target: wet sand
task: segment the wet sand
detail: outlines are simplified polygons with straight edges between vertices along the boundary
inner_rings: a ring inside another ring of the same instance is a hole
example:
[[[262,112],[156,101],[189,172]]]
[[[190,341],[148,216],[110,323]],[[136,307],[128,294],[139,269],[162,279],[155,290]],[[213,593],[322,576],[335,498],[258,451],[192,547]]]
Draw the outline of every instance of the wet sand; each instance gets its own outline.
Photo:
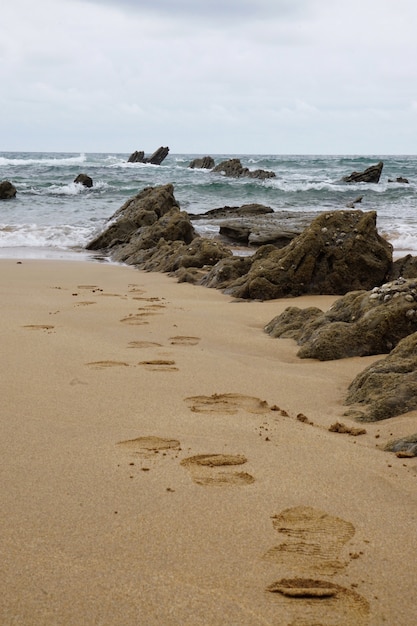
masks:
[[[415,623],[417,487],[417,459],[402,459],[381,450],[388,439],[414,433],[417,412],[365,426],[366,433],[360,436],[328,431],[336,420],[354,428],[359,425],[343,415],[347,386],[356,374],[378,357],[358,358],[326,363],[297,359],[295,342],[266,336],[262,327],[288,306],[318,306],[325,311],[336,298],[324,296],[262,302],[236,302],[218,291],[176,282],[169,277],[105,263],[1,259],[1,355],[1,512],[0,623],[7,625],[206,626],[311,625],[410,625]]]

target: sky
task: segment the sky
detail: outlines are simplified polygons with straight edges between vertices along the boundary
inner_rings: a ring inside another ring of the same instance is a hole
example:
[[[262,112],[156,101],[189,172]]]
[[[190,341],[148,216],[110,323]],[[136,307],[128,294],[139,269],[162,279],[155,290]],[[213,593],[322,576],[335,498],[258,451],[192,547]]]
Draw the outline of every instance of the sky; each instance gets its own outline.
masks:
[[[128,153],[143,149],[147,155],[160,146],[169,146],[170,153],[199,155],[234,154],[417,154],[417,0],[264,0],[36,0],[5,0],[0,25],[0,151],[35,151]]]

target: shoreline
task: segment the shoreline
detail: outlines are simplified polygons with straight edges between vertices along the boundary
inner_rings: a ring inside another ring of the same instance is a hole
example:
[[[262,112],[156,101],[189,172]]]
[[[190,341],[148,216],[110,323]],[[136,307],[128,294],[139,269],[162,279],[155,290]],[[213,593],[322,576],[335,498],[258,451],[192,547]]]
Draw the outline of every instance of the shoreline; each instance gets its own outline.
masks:
[[[217,290],[178,282],[165,274],[145,272],[115,263],[0,258],[3,355],[1,373],[2,468],[4,481],[2,552],[4,556],[0,621],[27,625],[84,624],[232,624],[290,624],[304,619],[325,624],[410,624],[414,618],[415,561],[414,556],[417,466],[415,459],[400,459],[380,449],[387,440],[410,432],[416,412],[364,426],[367,434],[356,437],[327,430],[337,420],[354,427],[358,424],[343,415],[343,399],[350,380],[379,356],[324,362],[297,359],[295,341],[267,337],[262,327],[288,306],[328,308],[338,296],[309,296],[263,302],[237,302]],[[336,586],[334,594],[319,601],[268,592],[267,587],[281,579],[314,579]],[[315,548],[318,560],[291,540],[291,524],[301,524],[305,545]],[[279,531],[272,520],[290,510],[289,535]],[[204,464],[200,455],[219,455]]]

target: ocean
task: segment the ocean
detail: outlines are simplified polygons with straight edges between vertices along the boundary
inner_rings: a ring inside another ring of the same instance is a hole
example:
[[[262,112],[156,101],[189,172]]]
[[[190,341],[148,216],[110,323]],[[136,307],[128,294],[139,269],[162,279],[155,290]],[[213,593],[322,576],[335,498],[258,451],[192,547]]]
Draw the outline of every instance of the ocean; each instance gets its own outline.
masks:
[[[217,164],[231,158],[239,158],[244,167],[274,171],[277,177],[264,180],[246,178],[234,179],[206,170],[192,169],[188,166],[193,159],[205,154],[171,154],[159,165],[128,163],[129,154],[103,153],[33,153],[1,152],[0,157],[0,181],[9,180],[17,189],[16,199],[0,201],[0,257],[82,259],[91,258],[84,248],[88,241],[103,228],[106,222],[125,201],[146,187],[173,183],[175,197],[182,209],[191,213],[203,213],[211,209],[257,202],[271,207],[277,212],[313,212],[341,209],[360,195],[364,200],[355,206],[365,211],[377,211],[378,232],[392,243],[396,259],[408,253],[417,255],[417,156],[369,155],[365,156],[281,155],[211,155]],[[379,184],[348,184],[341,181],[342,177],[362,170],[380,161],[385,163]],[[197,229],[203,236],[215,236],[217,231],[207,222],[196,222]],[[93,187],[89,189],[73,182],[80,172],[93,178]],[[407,178],[409,183],[388,182],[399,177]]]

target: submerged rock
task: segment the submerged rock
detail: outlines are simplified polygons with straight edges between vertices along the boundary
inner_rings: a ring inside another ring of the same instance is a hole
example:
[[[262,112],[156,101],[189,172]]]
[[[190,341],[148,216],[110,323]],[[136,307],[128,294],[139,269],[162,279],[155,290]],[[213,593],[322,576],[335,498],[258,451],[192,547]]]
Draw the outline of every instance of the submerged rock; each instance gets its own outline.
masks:
[[[227,286],[226,291],[235,297],[264,300],[309,294],[344,294],[351,290],[368,289],[384,282],[392,262],[392,246],[379,235],[376,229],[376,213],[356,210],[321,213],[303,232],[282,249],[271,246],[263,246],[251,257],[249,270]],[[216,267],[209,278],[210,286],[220,286],[224,281],[216,285]]]
[[[349,387],[346,401],[346,405],[356,405],[355,409],[348,410],[345,414],[353,416],[360,421],[373,421],[382,420],[408,412],[417,408],[417,331],[400,341],[387,357],[374,363],[368,367],[353,380]],[[396,451],[400,449],[394,446],[391,450]],[[417,444],[417,438],[412,443]]]
[[[6,180],[1,182],[0,183],[0,200],[15,198],[17,191],[15,187],[10,181]]]
[[[93,185],[93,181],[91,177],[86,174],[82,173],[79,173],[73,182],[79,184],[80,184],[90,189]]]

